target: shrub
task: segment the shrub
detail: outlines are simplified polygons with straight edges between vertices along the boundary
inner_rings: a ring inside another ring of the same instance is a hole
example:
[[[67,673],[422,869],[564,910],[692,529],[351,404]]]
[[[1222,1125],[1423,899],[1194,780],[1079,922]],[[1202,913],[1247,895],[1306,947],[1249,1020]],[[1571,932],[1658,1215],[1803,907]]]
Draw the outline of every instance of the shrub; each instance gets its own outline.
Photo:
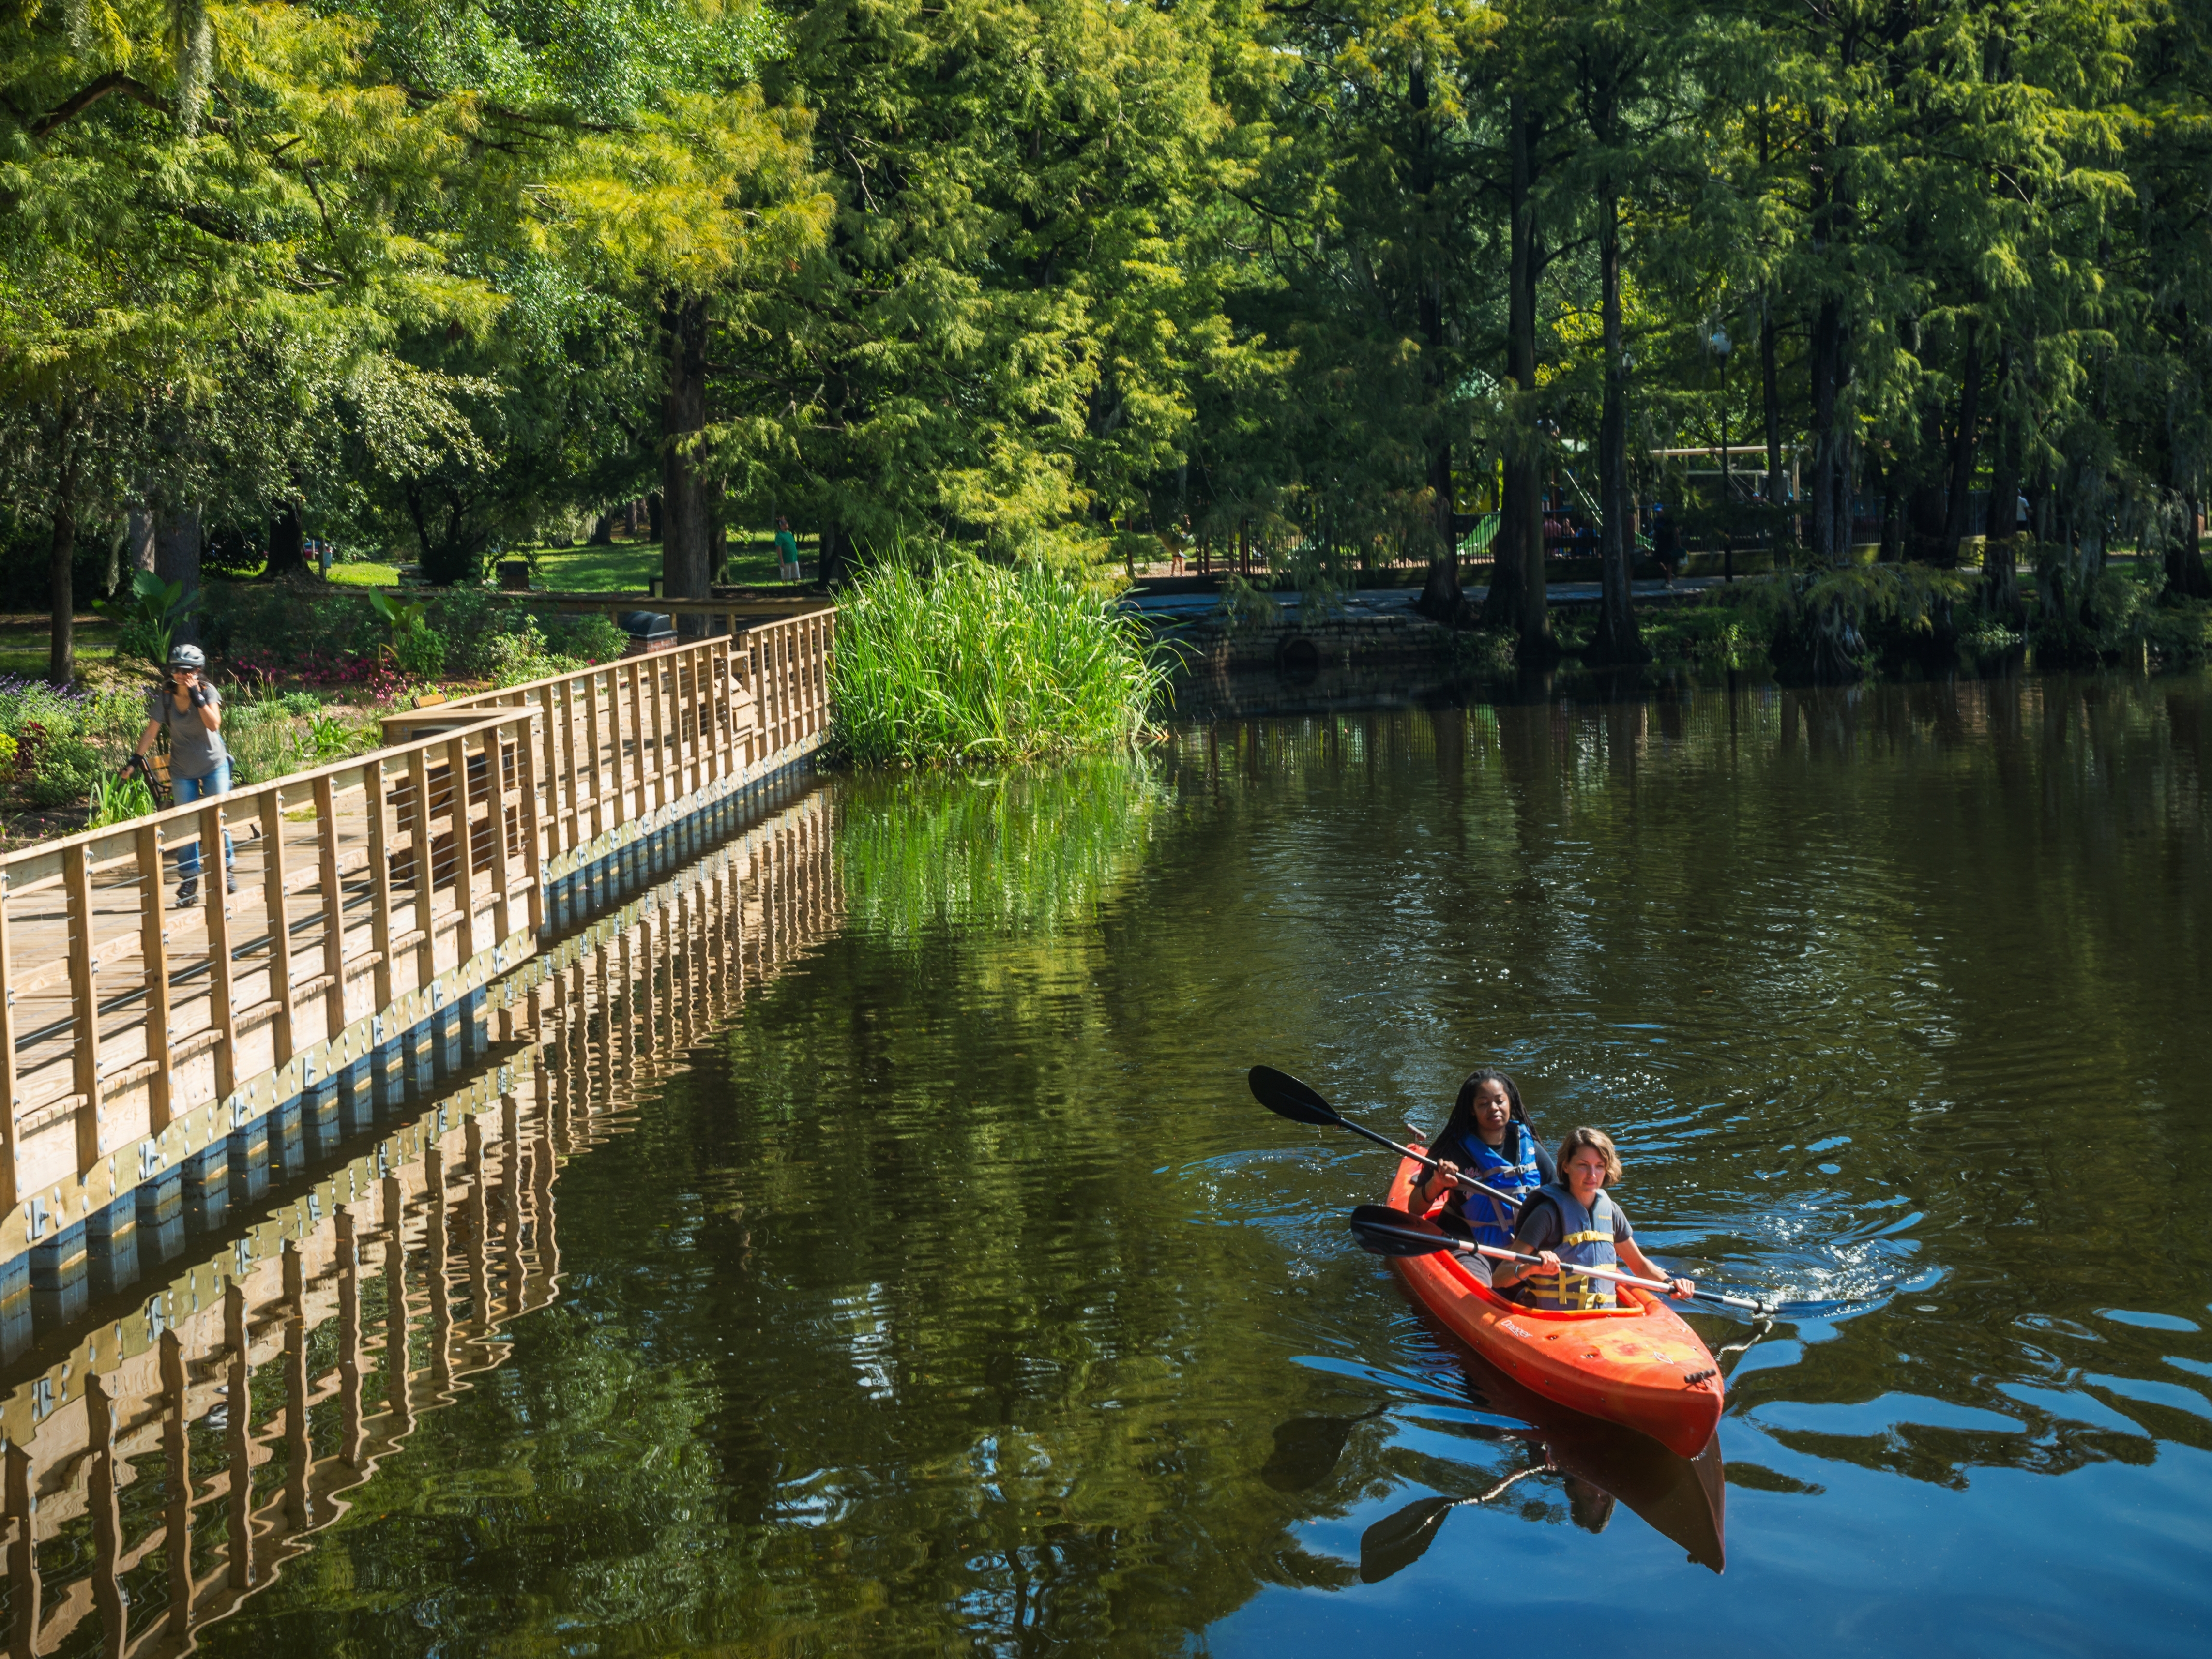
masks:
[[[1132,744],[1146,731],[1149,706],[1167,680],[1140,621],[1117,611],[1109,595],[1085,591],[1066,578],[1035,567],[1019,569],[964,561],[942,566],[929,580],[907,567],[884,565],[867,569],[849,587],[841,609],[838,649],[833,659],[835,747],[861,763],[1007,760]]]
[[[104,770],[100,756],[87,740],[74,732],[49,733],[37,751],[25,793],[33,805],[48,807],[71,805],[85,800]]]
[[[542,618],[550,653],[556,656],[574,659],[587,664],[608,661],[621,657],[629,646],[629,635],[607,616],[596,614],[556,616]]]
[[[415,679],[434,679],[444,674],[449,647],[445,634],[423,625],[397,635],[391,647],[398,668]]]

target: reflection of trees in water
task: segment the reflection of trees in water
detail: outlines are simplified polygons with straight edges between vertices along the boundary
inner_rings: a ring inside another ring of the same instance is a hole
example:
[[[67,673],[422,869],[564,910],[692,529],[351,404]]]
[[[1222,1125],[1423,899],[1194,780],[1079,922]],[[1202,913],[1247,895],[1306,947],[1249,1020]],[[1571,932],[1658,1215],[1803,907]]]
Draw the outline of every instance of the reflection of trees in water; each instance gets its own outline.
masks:
[[[1100,757],[1026,770],[983,773],[939,772],[862,775],[848,781],[840,793],[843,817],[836,848],[852,915],[859,924],[888,939],[909,943],[927,931],[962,924],[1025,935],[1048,935],[1089,916],[1141,860],[1148,826],[1162,796],[1153,769],[1139,757]]]

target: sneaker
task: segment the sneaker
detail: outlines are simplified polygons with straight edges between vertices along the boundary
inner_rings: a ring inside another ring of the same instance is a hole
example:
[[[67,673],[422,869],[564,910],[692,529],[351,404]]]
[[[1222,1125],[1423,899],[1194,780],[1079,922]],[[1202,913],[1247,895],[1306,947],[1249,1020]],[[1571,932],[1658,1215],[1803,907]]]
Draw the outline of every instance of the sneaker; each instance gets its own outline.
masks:
[[[180,881],[176,897],[176,908],[191,908],[197,905],[198,899],[198,882],[197,878],[189,878]]]

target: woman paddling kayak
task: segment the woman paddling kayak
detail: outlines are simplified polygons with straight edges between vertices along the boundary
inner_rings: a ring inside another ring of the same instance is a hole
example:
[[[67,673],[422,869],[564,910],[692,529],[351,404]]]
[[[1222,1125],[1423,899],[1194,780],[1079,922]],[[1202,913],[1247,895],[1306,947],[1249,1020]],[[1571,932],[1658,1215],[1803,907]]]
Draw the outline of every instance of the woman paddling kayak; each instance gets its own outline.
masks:
[[[1446,1231],[1475,1243],[1501,1247],[1510,1245],[1522,1200],[1543,1186],[1558,1179],[1553,1160],[1535,1136],[1513,1080],[1496,1069],[1483,1068],[1464,1081],[1447,1123],[1428,1146],[1442,1170],[1425,1173],[1413,1195],[1415,1213],[1424,1212],[1451,1176],[1463,1173],[1511,1197],[1512,1202],[1467,1188],[1454,1188],[1434,1221]]]
[[[1603,1189],[1607,1182],[1619,1182],[1623,1168],[1611,1138],[1592,1127],[1577,1127],[1562,1142],[1557,1158],[1559,1178],[1544,1185],[1522,1206],[1510,1248],[1541,1257],[1541,1267],[1504,1262],[1494,1264],[1492,1284],[1501,1295],[1519,1285],[1515,1299],[1528,1306],[1559,1310],[1607,1310],[1617,1306],[1613,1281],[1573,1273],[1575,1266],[1622,1267],[1649,1279],[1669,1279],[1674,1297],[1686,1298],[1695,1291],[1694,1280],[1665,1274],[1636,1245],[1627,1216]]]

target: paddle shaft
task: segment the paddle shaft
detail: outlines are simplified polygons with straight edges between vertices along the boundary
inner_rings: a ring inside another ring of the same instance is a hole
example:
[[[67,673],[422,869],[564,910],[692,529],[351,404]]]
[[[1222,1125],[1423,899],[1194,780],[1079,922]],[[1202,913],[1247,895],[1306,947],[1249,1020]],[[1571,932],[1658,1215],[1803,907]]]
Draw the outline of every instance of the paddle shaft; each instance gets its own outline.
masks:
[[[1439,1161],[1413,1147],[1396,1142],[1339,1114],[1337,1120],[1343,1127],[1376,1143],[1416,1160],[1432,1172],[1442,1171]],[[1455,1183],[1492,1197],[1516,1208],[1522,1200],[1462,1173],[1449,1177]]]
[[[1672,1296],[1674,1288],[1670,1282],[1650,1279],[1601,1266],[1560,1263],[1559,1272],[1606,1279]],[[1497,1260],[1524,1265],[1542,1266],[1542,1257],[1499,1247],[1475,1244],[1437,1235],[1437,1248],[1460,1254],[1477,1254]],[[1769,1311],[1762,1303],[1704,1290],[1692,1290],[1692,1297],[1764,1313]],[[1388,1231],[1408,1239],[1429,1240],[1431,1235],[1370,1222],[1362,1224],[1376,1231]]]

